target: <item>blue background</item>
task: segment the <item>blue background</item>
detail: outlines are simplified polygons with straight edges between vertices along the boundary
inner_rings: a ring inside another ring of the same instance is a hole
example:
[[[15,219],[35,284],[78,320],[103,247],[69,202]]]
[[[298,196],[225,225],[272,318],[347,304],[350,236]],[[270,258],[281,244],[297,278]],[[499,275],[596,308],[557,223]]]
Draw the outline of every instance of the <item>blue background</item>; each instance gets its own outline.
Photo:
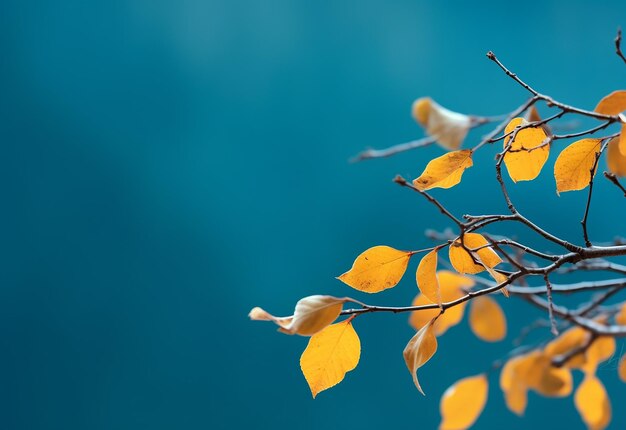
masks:
[[[483,371],[506,352],[519,329],[541,315],[519,300],[501,301],[509,316],[509,338],[495,345],[478,342],[463,323],[441,338],[438,355],[419,372],[427,397],[417,394],[400,353],[413,333],[404,315],[371,315],[354,321],[364,347],[359,367],[338,386],[313,400],[297,364],[307,339],[277,334],[269,324],[248,322],[247,311],[257,305],[279,314],[289,314],[298,298],[315,293],[349,295],[378,304],[408,304],[417,291],[410,275],[395,289],[372,297],[352,290],[335,280],[362,250],[379,243],[412,250],[431,244],[422,234],[427,227],[442,230],[450,224],[416,195],[390,182],[396,172],[413,179],[441,149],[433,147],[385,160],[348,164],[347,159],[366,147],[384,147],[423,135],[408,114],[412,100],[426,94],[455,111],[480,114],[505,114],[528,96],[484,57],[489,49],[539,90],[571,104],[591,109],[600,97],[624,85],[626,69],[614,55],[612,41],[618,24],[626,26],[625,2],[568,2],[282,1],[182,1],[36,2],[7,0],[0,5],[0,189],[2,194],[0,288],[0,427],[10,429],[398,428],[436,428],[439,396],[455,379]],[[513,195],[522,212],[554,232],[579,243],[584,192],[555,196],[550,161],[538,181],[515,185]],[[545,400],[532,394],[525,421],[507,412],[493,374],[489,405],[475,428],[583,428],[570,399]],[[491,166],[495,148],[485,148],[458,188],[436,193],[456,214],[504,211]],[[623,232],[623,202],[617,189],[600,179],[590,223],[592,238],[603,241]],[[625,388],[616,378],[616,359],[598,370],[613,397],[614,428],[626,428],[626,414],[618,407]],[[511,226],[509,232],[538,245],[537,238]]]

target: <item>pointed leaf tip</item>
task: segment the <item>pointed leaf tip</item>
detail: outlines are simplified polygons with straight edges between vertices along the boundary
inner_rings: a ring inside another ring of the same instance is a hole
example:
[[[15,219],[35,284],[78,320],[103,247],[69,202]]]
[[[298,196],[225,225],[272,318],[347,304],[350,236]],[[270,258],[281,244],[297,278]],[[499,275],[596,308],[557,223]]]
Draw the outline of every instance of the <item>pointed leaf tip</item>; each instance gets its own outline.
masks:
[[[418,390],[424,395],[425,394],[418,380],[417,374],[417,370],[427,362],[435,353],[437,349],[437,340],[433,331],[433,319],[431,322],[417,332],[408,343],[403,352],[404,359],[408,369],[412,375],[414,383]]]

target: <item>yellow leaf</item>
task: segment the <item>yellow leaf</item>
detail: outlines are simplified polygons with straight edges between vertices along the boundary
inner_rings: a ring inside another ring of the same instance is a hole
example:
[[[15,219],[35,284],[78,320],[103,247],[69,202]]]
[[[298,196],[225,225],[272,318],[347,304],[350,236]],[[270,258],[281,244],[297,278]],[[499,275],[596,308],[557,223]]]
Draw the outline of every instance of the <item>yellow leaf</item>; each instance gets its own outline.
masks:
[[[487,296],[479,296],[472,300],[470,306],[469,321],[470,327],[476,336],[485,341],[493,342],[502,340],[506,335],[506,319],[504,313],[496,301]]]
[[[327,327],[311,337],[307,346],[300,359],[300,366],[314,398],[318,393],[331,387],[342,381],[346,373],[356,368],[359,361],[361,348],[359,338],[350,321],[350,319]]]
[[[622,90],[618,90],[613,92],[601,100],[596,107],[594,111],[607,115],[617,115],[626,110],[626,91]],[[626,124],[622,124],[620,137],[616,139],[619,150],[622,154],[626,155]],[[614,171],[609,167],[613,173],[618,174],[618,173]]]
[[[548,397],[565,397],[571,394],[573,386],[573,382],[571,372],[567,367],[556,367],[552,365],[551,358],[545,355],[539,353],[536,357],[531,371],[533,375],[528,381],[528,386],[541,395]]]
[[[412,110],[413,116],[420,125],[425,128],[427,134],[437,139],[437,143],[444,148],[448,150],[455,150],[460,147],[468,132],[472,123],[469,116],[445,109],[430,98],[426,97],[417,100],[413,103]]]
[[[279,331],[288,334],[297,334],[305,336],[313,335],[331,324],[339,315],[345,302],[349,300],[348,298],[338,298],[330,296],[318,295],[312,295],[304,298],[298,301],[295,307],[294,315],[287,317],[275,317],[259,307],[255,307],[250,311],[249,316],[252,320],[272,321],[279,326]]]
[[[376,293],[395,286],[398,284],[405,272],[412,253],[410,252],[397,250],[387,246],[375,246],[365,251],[356,258],[351,269],[337,278],[351,287],[364,292],[371,293]]]
[[[483,374],[465,378],[458,381],[447,389],[442,396],[440,404],[440,411],[442,418],[439,430],[453,430],[466,429],[472,426],[481,414],[486,404],[488,395],[488,381],[486,375]]]
[[[437,253],[438,249],[434,249],[425,255],[419,263],[416,274],[416,279],[418,287],[422,294],[434,303],[441,305],[442,299],[436,272],[437,264]]]
[[[507,168],[509,175],[514,182],[521,181],[529,181],[535,179],[539,174],[549,155],[549,151],[550,147],[547,143],[547,136],[544,130],[540,127],[528,127],[518,131],[512,143],[511,141],[514,135],[508,136],[504,139],[504,148],[511,142],[511,148],[504,154],[504,162]],[[505,134],[512,132],[516,127],[528,124],[528,122],[522,118],[515,118],[509,122],[505,130]]]
[[[492,268],[498,265],[502,261],[498,255],[489,247],[483,247],[489,243],[483,236],[477,233],[464,233],[461,238],[455,240],[449,247],[449,258],[452,265],[460,274],[474,274],[479,273],[485,270],[485,266]],[[469,254],[468,250],[478,249],[477,248],[482,248]],[[483,265],[475,263],[475,260]],[[465,249],[462,245],[462,242],[465,246]]]
[[[616,348],[616,343],[613,337],[606,336],[597,338],[585,352],[585,363],[581,369],[587,373],[595,373],[599,364],[609,359],[614,355]]]
[[[618,374],[620,379],[624,382],[626,382],[626,354],[624,354],[621,358],[619,363]]]
[[[458,299],[462,297],[466,294],[464,290],[474,286],[474,281],[470,278],[445,270],[437,272],[437,275],[442,302],[450,302]],[[436,335],[440,336],[449,328],[459,323],[462,319],[464,312],[466,302],[449,308],[435,320],[433,327]],[[417,330],[421,329],[439,314],[439,309],[426,309],[428,310],[412,311],[409,321],[410,325]],[[432,302],[422,294],[420,294],[413,300],[413,306],[426,305]]]
[[[619,148],[620,142],[620,137],[614,137],[609,143],[607,149],[607,164],[608,170],[618,176],[626,176],[626,156],[621,153]]]
[[[535,351],[530,353],[514,357],[505,363],[500,374],[500,386],[505,396],[506,405],[511,411],[520,416],[524,414],[527,404],[528,378],[529,374],[534,370],[534,364],[538,353]]]
[[[473,165],[472,158],[472,150],[467,149],[447,153],[430,161],[421,175],[413,181],[413,185],[419,190],[428,190],[432,188],[451,188],[459,183],[465,170]]]
[[[584,189],[588,186],[591,179],[591,171],[596,161],[596,154],[600,153],[601,143],[601,139],[592,139],[588,138],[574,142],[562,151],[555,162],[554,172],[557,188],[557,193]]]
[[[618,90],[613,92],[601,99],[597,105],[594,110],[598,113],[606,115],[616,115],[626,110],[626,91],[622,90]]]
[[[594,375],[587,374],[577,389],[574,398],[575,405],[584,422],[589,430],[602,430],[606,428],[611,420],[611,406],[609,398],[601,381]]]
[[[586,343],[589,335],[585,330],[578,326],[575,326],[561,334],[556,338],[549,342],[544,349],[544,353],[549,357],[554,358],[565,354],[571,351],[579,348]],[[581,364],[584,360],[584,356],[582,353],[576,355],[565,363],[566,366],[571,367],[574,363]]]
[[[417,370],[431,358],[435,353],[437,349],[437,341],[433,331],[433,323],[432,321],[417,332],[408,343],[403,352],[404,358],[409,371],[412,374],[414,383],[420,392],[425,395],[419,383],[417,376]]]
[[[619,325],[626,325],[626,303],[624,303],[621,307],[619,312],[615,315],[615,323]]]

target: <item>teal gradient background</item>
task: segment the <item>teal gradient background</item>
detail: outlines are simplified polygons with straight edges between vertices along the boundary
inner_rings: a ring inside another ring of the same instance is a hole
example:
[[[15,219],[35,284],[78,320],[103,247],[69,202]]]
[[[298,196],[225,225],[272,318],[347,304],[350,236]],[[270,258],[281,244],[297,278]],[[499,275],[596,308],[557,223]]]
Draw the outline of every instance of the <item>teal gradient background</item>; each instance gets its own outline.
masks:
[[[230,429],[437,428],[439,396],[455,379],[484,371],[508,350],[519,329],[542,315],[517,299],[501,302],[508,312],[510,336],[498,345],[477,341],[463,323],[441,338],[438,355],[419,372],[427,398],[416,392],[400,353],[413,333],[404,315],[373,315],[355,320],[363,347],[360,366],[339,385],[313,400],[297,364],[307,339],[277,334],[270,324],[250,323],[245,315],[254,305],[287,315],[300,297],[313,294],[351,295],[375,304],[409,304],[417,290],[410,275],[395,289],[372,297],[354,291],[335,280],[362,250],[381,243],[408,250],[428,246],[425,228],[443,230],[450,224],[418,196],[391,183],[396,173],[412,179],[442,150],[432,147],[389,159],[350,164],[346,160],[366,147],[382,147],[420,137],[423,133],[408,115],[412,100],[426,94],[455,111],[488,115],[508,112],[528,96],[484,57],[489,49],[539,90],[567,103],[591,109],[600,97],[624,85],[626,69],[614,54],[613,39],[617,26],[626,26],[626,2],[588,2],[294,1],[6,1],[0,5],[0,146],[1,233],[0,296],[0,428],[13,429]],[[514,185],[512,194],[520,209],[547,229],[579,243],[584,192],[555,196],[551,167],[554,155],[538,181]],[[488,408],[475,426],[480,429],[583,428],[570,398],[547,400],[532,395],[523,421],[507,411],[493,374]],[[458,188],[433,192],[457,214],[504,212],[491,167],[495,148],[482,151]],[[602,242],[624,233],[625,204],[617,190],[600,179],[590,223],[591,237]],[[626,428],[626,414],[620,406],[626,387],[616,379],[616,359],[598,370],[613,399],[615,429]],[[506,232],[543,247],[536,237],[511,225]]]

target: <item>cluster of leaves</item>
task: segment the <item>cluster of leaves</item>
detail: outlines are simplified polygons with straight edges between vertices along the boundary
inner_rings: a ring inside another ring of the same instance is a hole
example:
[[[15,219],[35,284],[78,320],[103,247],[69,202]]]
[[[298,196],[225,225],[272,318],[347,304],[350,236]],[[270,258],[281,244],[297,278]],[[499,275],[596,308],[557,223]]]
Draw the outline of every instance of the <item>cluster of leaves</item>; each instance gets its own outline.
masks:
[[[361,344],[352,322],[358,315],[374,312],[410,312],[409,323],[416,331],[402,353],[417,390],[424,394],[417,372],[436,354],[439,336],[462,321],[467,305],[469,327],[478,338],[487,342],[496,342],[505,338],[507,331],[506,316],[497,299],[488,295],[496,293],[519,295],[548,312],[554,338],[548,342],[515,350],[495,367],[501,368],[499,385],[509,409],[520,416],[525,413],[529,389],[545,397],[563,397],[571,395],[574,389],[572,370],[581,371],[585,377],[575,390],[574,404],[589,429],[605,429],[611,420],[611,404],[604,386],[596,374],[597,367],[616,353],[615,336],[626,336],[626,302],[607,310],[599,306],[624,286],[626,282],[591,285],[584,288],[612,288],[601,297],[572,310],[554,305],[549,275],[565,264],[571,264],[576,271],[580,264],[626,253],[626,246],[593,247],[587,233],[586,224],[593,183],[602,154],[606,152],[607,177],[621,188],[617,178],[626,174],[626,91],[616,91],[603,98],[592,112],[565,105],[535,91],[506,69],[490,52],[489,57],[533,95],[531,99],[504,117],[494,131],[472,149],[460,149],[471,128],[498,120],[452,112],[429,98],[418,99],[413,105],[413,116],[429,136],[424,142],[440,144],[447,152],[429,162],[420,176],[410,183],[399,177],[395,181],[421,194],[460,227],[457,235],[443,239],[435,247],[407,252],[384,245],[369,248],[357,257],[352,268],[337,278],[354,289],[366,293],[377,293],[396,286],[406,273],[409,262],[415,255],[422,254],[415,276],[418,293],[411,306],[393,308],[368,305],[354,298],[319,295],[306,297],[297,302],[292,316],[277,317],[260,308],[253,308],[249,318],[274,322],[282,333],[311,336],[300,360],[301,368],[313,396],[339,383],[359,363]],[[535,180],[542,171],[555,140],[582,137],[561,150],[553,167],[557,193],[589,189],[583,224],[585,247],[574,245],[544,231],[519,213],[509,198],[500,170],[502,162],[512,182]],[[510,215],[466,216],[466,222],[459,221],[426,191],[436,188],[450,188],[460,183],[464,172],[473,165],[472,156],[478,149],[502,140],[504,149],[497,156],[496,171]],[[486,406],[490,381],[485,373],[461,379],[447,389],[440,400],[441,429],[464,429],[472,426]],[[545,254],[506,238],[498,239],[475,231],[501,220],[516,220],[568,251],[562,254]],[[556,135],[550,127],[552,121],[572,113],[603,121],[598,127],[568,135]],[[557,114],[542,120],[534,106],[539,100],[560,110]],[[543,277],[544,285],[538,289],[515,283],[535,275]],[[618,123],[621,131],[598,139],[588,136]],[[439,270],[440,251],[447,247],[447,258],[453,270]],[[550,264],[542,268],[528,261],[527,256],[548,260]],[[617,375],[626,383],[626,360],[622,357]],[[568,329],[558,334],[556,317],[561,318]],[[505,245],[522,252],[518,258],[504,250]],[[572,292],[582,288],[573,284],[560,289]],[[356,303],[361,308],[343,309],[347,302]],[[398,152],[418,146],[404,144]],[[537,296],[547,294],[547,302]],[[366,158],[376,157],[370,151]],[[348,318],[335,322],[342,315]],[[382,157],[394,152],[384,151]]]

